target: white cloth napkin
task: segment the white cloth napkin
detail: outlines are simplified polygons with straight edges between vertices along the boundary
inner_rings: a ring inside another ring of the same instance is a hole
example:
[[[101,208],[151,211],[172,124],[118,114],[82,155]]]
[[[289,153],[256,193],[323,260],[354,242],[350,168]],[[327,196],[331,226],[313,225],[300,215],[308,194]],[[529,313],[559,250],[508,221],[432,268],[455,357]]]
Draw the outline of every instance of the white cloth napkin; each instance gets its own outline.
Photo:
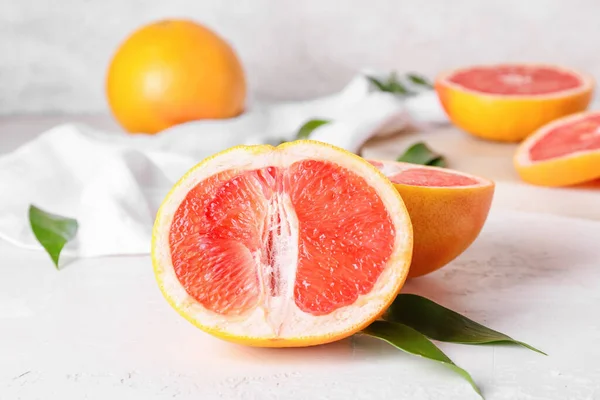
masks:
[[[445,123],[446,119],[434,92],[430,91],[405,99],[376,90],[364,74],[359,74],[342,91],[333,95],[308,101],[273,104],[256,104],[240,117],[232,119],[191,122],[176,126],[153,136],[98,131],[85,126],[63,125],[50,130],[10,154],[0,157],[0,237],[22,247],[41,248],[32,234],[27,217],[28,206],[33,204],[47,211],[78,219],[79,229],[76,239],[67,245],[65,252],[84,257],[124,254],[147,254],[150,249],[151,231],[155,214],[163,198],[174,183],[183,173],[207,156],[235,145],[262,143],[293,139],[299,127],[308,120],[317,118],[333,120],[314,131],[310,138],[337,145],[355,153],[370,137],[397,131],[408,124],[419,126]]]

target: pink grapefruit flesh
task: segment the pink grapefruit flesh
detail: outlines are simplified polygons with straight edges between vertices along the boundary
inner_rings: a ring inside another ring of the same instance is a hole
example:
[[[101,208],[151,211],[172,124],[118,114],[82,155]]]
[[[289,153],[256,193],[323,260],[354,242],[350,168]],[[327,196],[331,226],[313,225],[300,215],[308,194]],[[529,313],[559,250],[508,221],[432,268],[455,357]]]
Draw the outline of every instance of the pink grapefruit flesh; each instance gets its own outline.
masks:
[[[367,160],[373,165],[382,171],[392,183],[415,186],[438,187],[453,187],[481,185],[482,178],[472,176],[448,169],[420,165],[400,162],[387,161]]]
[[[458,72],[450,77],[448,81],[477,92],[498,95],[543,95],[573,89],[581,86],[582,82],[578,76],[570,72],[549,67],[521,65],[500,65],[493,68],[485,67],[478,67]]]
[[[252,257],[258,257],[269,268],[275,270],[272,257],[276,240],[282,234],[275,229],[290,229],[280,221],[286,217],[281,215],[278,202],[283,194],[288,195],[299,222],[298,261],[294,289],[294,301],[302,311],[316,315],[323,315],[354,302],[358,296],[369,292],[383,270],[391,254],[395,235],[392,223],[382,202],[365,180],[340,167],[328,162],[308,160],[293,164],[287,169],[271,167],[237,173],[227,171],[198,184],[188,194],[176,212],[170,232],[170,242],[173,266],[179,279],[190,295],[206,308],[221,314],[242,314],[255,307],[260,299],[260,276]],[[282,277],[276,274],[266,283],[272,296],[281,291]],[[352,205],[352,214],[347,212],[347,205]]]
[[[545,186],[569,186],[583,183],[600,178],[600,111],[594,111],[574,115],[559,119],[541,128],[519,146],[515,155],[514,162],[517,171],[523,180],[533,184]]]
[[[531,147],[530,152],[530,157],[531,161],[542,161],[565,156],[580,152],[591,151],[600,149],[600,113],[581,120],[577,120],[570,124],[560,125],[550,130]]]
[[[425,170],[416,168],[406,170],[388,178],[394,183],[421,186],[453,187],[462,186],[477,185],[479,182],[471,177],[463,176],[436,170]]]

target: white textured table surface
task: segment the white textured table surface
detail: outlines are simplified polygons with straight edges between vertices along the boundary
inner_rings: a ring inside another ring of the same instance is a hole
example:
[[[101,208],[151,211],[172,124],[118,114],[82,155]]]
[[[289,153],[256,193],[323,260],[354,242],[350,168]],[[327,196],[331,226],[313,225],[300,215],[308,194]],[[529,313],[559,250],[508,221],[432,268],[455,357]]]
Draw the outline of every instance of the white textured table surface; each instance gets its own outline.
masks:
[[[288,350],[251,349],[228,344],[207,336],[176,315],[163,300],[154,282],[148,257],[115,257],[73,261],[63,271],[55,272],[44,253],[18,249],[0,241],[0,399],[229,399],[477,399],[467,383],[432,362],[412,358],[368,338],[359,337],[320,347]],[[477,242],[451,265],[431,275],[409,282],[405,290],[423,295],[549,352],[548,358],[520,348],[503,346],[483,347],[440,345],[452,359],[471,372],[489,400],[527,399],[564,400],[600,399],[600,348],[595,344],[600,336],[598,305],[600,301],[600,221],[600,192],[597,188],[548,190],[522,186],[506,165],[511,146],[496,146],[468,139],[453,130],[428,134],[427,141],[448,154],[453,167],[484,174],[501,182],[492,214]],[[58,118],[0,120],[0,153],[9,151],[38,132],[62,121]],[[416,137],[408,135],[371,146],[365,155],[393,156]],[[94,126],[113,127],[106,119],[87,118]],[[533,208],[543,214],[511,212]],[[525,204],[524,198],[539,199],[539,203]],[[570,218],[550,214],[573,215],[590,218]]]

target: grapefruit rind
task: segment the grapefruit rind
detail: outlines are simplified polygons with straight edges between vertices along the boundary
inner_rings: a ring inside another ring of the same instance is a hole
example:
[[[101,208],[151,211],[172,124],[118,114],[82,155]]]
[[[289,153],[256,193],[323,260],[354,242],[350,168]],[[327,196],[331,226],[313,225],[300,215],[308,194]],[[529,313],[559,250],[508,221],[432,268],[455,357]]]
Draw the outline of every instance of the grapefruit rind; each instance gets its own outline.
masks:
[[[513,95],[485,93],[472,90],[450,81],[449,78],[455,74],[477,67],[497,67],[503,65],[477,65],[446,72],[439,75],[435,82],[435,88],[441,103],[450,120],[461,129],[475,136],[486,139],[504,142],[519,142],[547,123],[561,117],[583,111],[587,108],[591,101],[595,84],[594,79],[589,75],[563,67],[549,65],[515,64],[519,66],[544,67],[551,68],[576,75],[581,80],[581,87],[559,91],[551,94],[517,94]]]
[[[558,119],[542,127],[520,144],[514,156],[514,166],[522,180],[535,185],[553,187],[567,186],[579,184],[600,178],[600,150],[591,150],[577,151],[564,156],[534,162],[530,158],[530,150],[538,141],[551,131],[560,126],[574,122],[586,117],[600,115],[600,111],[593,112],[584,112],[571,115]]]
[[[268,145],[234,147],[204,160],[185,174],[167,195],[158,212],[153,232],[152,247],[152,257],[155,276],[162,293],[171,306],[181,315],[197,327],[213,335],[234,342],[261,347],[286,347],[316,345],[342,339],[367,326],[387,309],[401,288],[407,276],[412,254],[412,227],[408,213],[400,195],[381,172],[361,158],[353,154],[326,144],[307,140],[285,143],[275,148]],[[169,243],[169,231],[174,213],[189,191],[201,181],[219,172],[234,169],[256,169],[274,165],[286,168],[295,162],[304,159],[324,160],[335,163],[361,176],[376,190],[386,207],[394,225],[396,233],[394,247],[386,267],[377,280],[371,292],[361,296],[351,305],[342,307],[325,316],[315,316],[302,312],[293,302],[288,302],[289,316],[279,332],[266,322],[269,310],[258,307],[249,314],[241,317],[219,315],[204,308],[188,294],[177,278],[172,265]]]

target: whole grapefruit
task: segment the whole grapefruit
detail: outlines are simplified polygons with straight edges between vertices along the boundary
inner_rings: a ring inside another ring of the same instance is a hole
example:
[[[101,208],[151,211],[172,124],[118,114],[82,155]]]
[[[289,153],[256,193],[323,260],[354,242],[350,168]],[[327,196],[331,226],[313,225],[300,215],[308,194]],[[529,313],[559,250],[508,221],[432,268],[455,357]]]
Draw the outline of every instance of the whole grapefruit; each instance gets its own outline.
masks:
[[[109,65],[106,81],[106,95],[112,113],[124,129],[132,133],[155,133],[177,124],[193,120],[231,118],[243,112],[246,98],[246,83],[243,68],[235,52],[227,42],[210,29],[193,21],[173,19],[155,22],[142,27],[131,34],[118,48]]]

